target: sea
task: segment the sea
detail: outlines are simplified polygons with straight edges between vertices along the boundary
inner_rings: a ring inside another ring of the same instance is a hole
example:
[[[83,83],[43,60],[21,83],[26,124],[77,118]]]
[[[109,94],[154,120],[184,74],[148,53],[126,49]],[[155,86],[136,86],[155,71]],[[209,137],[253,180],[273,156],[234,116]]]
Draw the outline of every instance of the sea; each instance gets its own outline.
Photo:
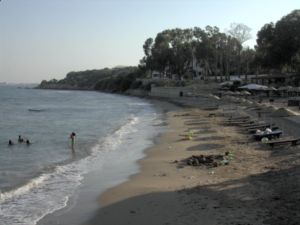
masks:
[[[125,180],[139,169],[136,161],[144,156],[144,151],[154,144],[155,138],[165,129],[163,125],[163,112],[148,101],[138,98],[90,91],[44,90],[28,88],[11,85],[1,85],[0,90],[0,225],[35,225],[45,216],[67,207],[70,203],[74,206],[83,184],[89,183],[88,179],[98,180],[103,182],[96,182],[94,189],[103,191]],[[72,132],[76,132],[74,149],[71,145],[70,136]],[[29,140],[31,144],[19,143],[18,138],[19,134],[25,140]],[[13,141],[13,145],[8,145],[9,140]]]

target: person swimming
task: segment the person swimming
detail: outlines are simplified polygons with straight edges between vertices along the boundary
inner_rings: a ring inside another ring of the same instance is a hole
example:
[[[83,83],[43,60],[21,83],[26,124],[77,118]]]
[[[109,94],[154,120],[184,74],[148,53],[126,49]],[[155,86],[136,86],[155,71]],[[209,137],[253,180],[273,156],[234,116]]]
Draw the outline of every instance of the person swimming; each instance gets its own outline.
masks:
[[[9,147],[10,146],[14,145],[13,141],[11,140],[9,140],[8,143]]]
[[[26,143],[28,145],[32,144],[31,143],[27,138]]]
[[[20,143],[24,142],[24,140],[21,136],[20,134],[18,137],[18,142]]]

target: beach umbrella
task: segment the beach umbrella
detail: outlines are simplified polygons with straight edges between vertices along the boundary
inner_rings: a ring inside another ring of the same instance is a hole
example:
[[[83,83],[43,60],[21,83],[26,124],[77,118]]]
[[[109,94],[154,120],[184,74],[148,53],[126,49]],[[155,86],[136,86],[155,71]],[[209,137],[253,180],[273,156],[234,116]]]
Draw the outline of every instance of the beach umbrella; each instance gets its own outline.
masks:
[[[248,91],[244,90],[240,92],[242,95],[250,95],[252,94]]]
[[[232,86],[233,85],[233,81],[227,81],[220,83],[219,86]]]
[[[300,92],[300,87],[295,87],[295,91],[297,94],[298,97]]]
[[[235,98],[234,101],[236,103],[241,103],[241,101],[242,103],[241,98]]]
[[[220,100],[220,97],[217,96],[212,94],[209,94],[208,97],[218,100]]]
[[[285,89],[284,90],[288,92],[292,92],[293,91],[293,87],[291,86],[285,86]]]
[[[286,87],[284,86],[279,87],[277,90],[282,91],[286,90]]]
[[[297,97],[298,95],[298,94],[300,91],[300,87],[294,87],[290,90],[296,94]]]
[[[277,110],[279,108],[277,108],[273,106],[268,106],[266,110],[270,112],[273,112]]]
[[[272,91],[276,91],[278,90],[274,87],[269,87],[268,90]]]
[[[252,105],[254,103],[252,101],[248,100],[247,100],[244,102],[248,105]]]
[[[269,87],[263,85],[253,84],[249,84],[239,87],[239,89],[256,90],[268,90]]]

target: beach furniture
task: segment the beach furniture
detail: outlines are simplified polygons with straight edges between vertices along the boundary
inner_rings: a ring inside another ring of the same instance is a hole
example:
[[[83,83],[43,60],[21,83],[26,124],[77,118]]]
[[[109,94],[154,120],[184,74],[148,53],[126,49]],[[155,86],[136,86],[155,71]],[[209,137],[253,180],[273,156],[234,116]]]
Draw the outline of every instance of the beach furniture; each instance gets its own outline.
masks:
[[[269,127],[262,127],[262,128],[248,129],[247,132],[250,133],[256,133],[257,129],[264,129]],[[272,127],[272,131],[278,130],[280,128],[278,127]]]
[[[265,137],[269,139],[270,140],[274,138],[278,138],[282,135],[282,131],[280,130],[276,130],[274,131],[273,131],[269,133],[254,134],[253,136],[255,140],[260,141],[261,141],[261,139]]]
[[[245,129],[249,130],[258,129],[262,129],[269,128],[273,126],[275,126],[275,124],[273,123],[271,124],[257,124],[252,126],[244,127]]]
[[[268,124],[266,122],[262,121],[254,121],[253,119],[253,123],[246,124],[242,124],[240,125],[241,127],[246,129],[251,128],[258,126],[262,126]]]
[[[231,126],[243,126],[247,125],[248,126],[255,123],[257,121],[251,120],[247,121],[236,121],[228,122],[224,122],[224,125]]]
[[[227,121],[231,121],[229,122],[233,121],[231,122],[236,121],[246,121],[252,119],[250,117],[248,118],[229,118],[225,120]]]
[[[300,138],[288,138],[290,139],[286,139],[271,141],[267,142],[266,144],[273,148],[274,147],[278,145],[285,145],[289,144],[293,146],[295,146],[299,144]]]
[[[206,110],[211,111],[218,110],[219,108],[219,106],[208,106],[210,107],[206,107],[202,108],[202,110]]]
[[[229,117],[228,120],[229,121],[245,120],[250,119],[250,117],[248,116],[242,116],[238,117]]]

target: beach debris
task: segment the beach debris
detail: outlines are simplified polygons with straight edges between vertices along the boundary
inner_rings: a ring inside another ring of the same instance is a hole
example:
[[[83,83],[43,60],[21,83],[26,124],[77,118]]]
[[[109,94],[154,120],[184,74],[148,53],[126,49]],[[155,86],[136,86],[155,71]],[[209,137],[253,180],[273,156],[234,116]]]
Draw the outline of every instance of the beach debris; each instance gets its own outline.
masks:
[[[209,113],[208,117],[216,117],[216,113]]]
[[[167,175],[167,174],[162,172],[162,173],[152,175],[155,176],[162,177],[166,177]]]
[[[193,131],[189,131],[191,132],[188,132],[187,137],[190,141],[191,140],[193,139],[193,135],[194,135]]]
[[[194,133],[191,129],[190,132],[189,130],[187,134],[180,135],[183,136],[185,137],[184,140],[192,140],[194,135]]]
[[[263,137],[261,140],[262,143],[268,143],[269,141],[270,140],[266,137]]]
[[[225,152],[225,154],[223,155],[206,155],[208,156],[200,155],[199,156],[193,155],[183,161],[188,165],[193,166],[204,166],[202,165],[209,167],[216,167],[225,165],[229,165],[230,161],[233,160],[234,157],[232,153],[230,152]]]
[[[208,172],[208,174],[213,175],[216,173],[214,172],[216,171],[212,170]]]
[[[235,159],[234,158],[234,154],[232,152],[228,151],[226,151],[225,154],[226,159],[231,160]]]

